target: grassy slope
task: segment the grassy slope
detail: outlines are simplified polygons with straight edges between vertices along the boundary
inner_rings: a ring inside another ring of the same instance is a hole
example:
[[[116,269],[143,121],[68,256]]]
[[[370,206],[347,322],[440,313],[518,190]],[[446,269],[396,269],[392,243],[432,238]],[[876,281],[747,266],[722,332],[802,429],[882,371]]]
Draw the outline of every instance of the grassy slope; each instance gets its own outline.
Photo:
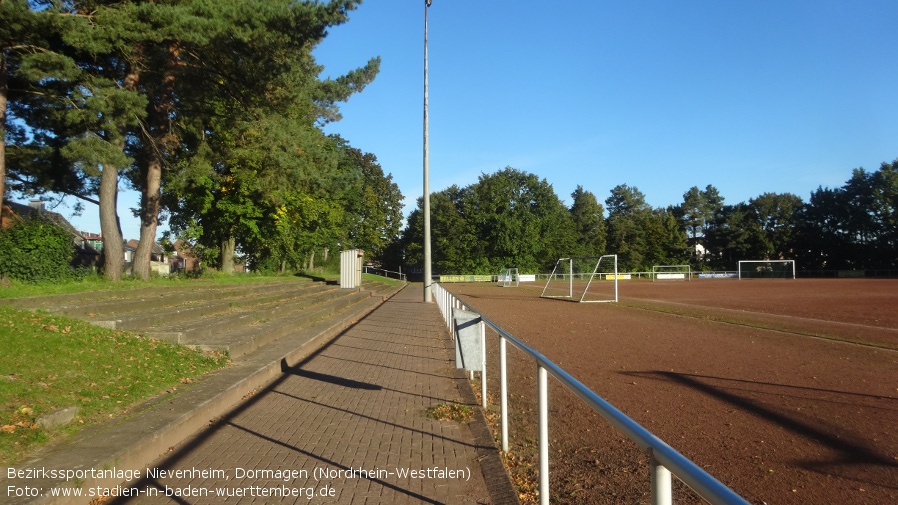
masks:
[[[136,403],[165,391],[191,383],[197,376],[225,365],[227,357],[205,355],[183,347],[125,332],[99,328],[84,322],[0,306],[0,384],[0,462],[9,465],[21,460],[34,448],[59,437],[78,431],[81,427],[121,416]],[[38,416],[76,405],[80,410],[74,422],[62,429],[44,429],[36,423]]]
[[[13,309],[2,305],[2,299],[70,293],[115,290],[126,290],[180,283],[226,284],[274,279],[255,276],[223,276],[196,280],[153,279],[150,283],[130,280],[112,284],[98,277],[76,282],[37,285],[7,282],[0,286],[0,463],[10,465],[22,460],[38,447],[76,432],[86,426],[123,416],[138,403],[164,392],[187,386],[198,376],[226,365],[227,357],[219,355],[206,355],[181,346],[143,337],[134,333],[103,329],[78,320]],[[74,421],[64,428],[44,429],[35,422],[40,416],[69,406],[77,406],[80,410]]]

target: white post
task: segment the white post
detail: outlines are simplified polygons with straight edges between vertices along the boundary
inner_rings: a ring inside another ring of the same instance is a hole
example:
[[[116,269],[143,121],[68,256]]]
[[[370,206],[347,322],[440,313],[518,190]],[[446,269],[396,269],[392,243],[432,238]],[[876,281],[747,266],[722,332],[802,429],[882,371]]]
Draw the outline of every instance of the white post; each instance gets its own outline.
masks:
[[[458,299],[453,296],[451,299],[452,313],[453,311],[453,314],[455,309],[459,308],[458,301]],[[451,330],[453,335],[457,334],[456,333],[456,324],[453,316],[451,323]]]
[[[616,253],[614,256],[614,271],[615,275],[614,284],[614,301],[619,302],[618,295],[618,257]]]
[[[656,460],[651,449],[649,449],[650,465],[652,505],[672,505],[672,480],[670,471]]]
[[[499,346],[500,368],[500,406],[501,428],[501,443],[503,452],[508,452],[509,448],[508,439],[508,419],[507,362],[506,339],[500,336]]]
[[[569,259],[569,293],[569,298],[573,298],[573,259]]]
[[[539,455],[538,486],[539,500],[541,505],[549,505],[549,441],[548,418],[548,382],[546,369],[537,364],[538,370],[538,390],[539,432],[538,449]]]
[[[486,409],[488,405],[487,402],[487,368],[486,345],[486,325],[482,320],[479,324],[480,331],[481,345],[482,358],[481,381],[482,408]]]
[[[442,300],[444,313],[445,322],[447,326],[451,329],[451,322],[450,315],[451,311],[450,302],[450,296],[448,291],[443,290]]]

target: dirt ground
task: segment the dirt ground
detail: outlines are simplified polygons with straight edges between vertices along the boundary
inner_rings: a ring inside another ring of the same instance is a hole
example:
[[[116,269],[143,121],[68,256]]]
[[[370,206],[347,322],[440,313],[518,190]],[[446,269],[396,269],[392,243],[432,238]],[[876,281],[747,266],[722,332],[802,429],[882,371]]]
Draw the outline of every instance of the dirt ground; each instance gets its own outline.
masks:
[[[543,285],[504,288],[489,284],[453,284],[445,287],[519,339],[527,343],[750,502],[757,504],[898,504],[898,280],[837,279],[761,280],[704,279],[690,281],[620,281],[618,303],[576,303],[539,297]],[[647,456],[558,383],[550,380],[551,485],[555,503],[650,503]],[[511,421],[511,467],[514,474],[534,476],[536,441],[536,367],[509,346]],[[494,405],[498,403],[497,338],[490,338],[488,384]],[[701,503],[688,489],[676,482],[675,503]]]

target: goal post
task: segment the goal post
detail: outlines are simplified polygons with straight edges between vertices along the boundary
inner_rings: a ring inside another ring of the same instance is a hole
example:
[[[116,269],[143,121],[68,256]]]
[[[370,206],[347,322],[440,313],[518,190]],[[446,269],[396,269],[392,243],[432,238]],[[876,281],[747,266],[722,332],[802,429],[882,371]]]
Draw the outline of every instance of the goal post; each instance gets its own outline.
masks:
[[[738,278],[787,278],[796,279],[796,267],[795,260],[740,260],[738,263]]]
[[[497,277],[497,285],[503,287],[518,287],[520,282],[519,272],[517,268],[506,268],[501,270]]]
[[[547,298],[567,299],[573,301],[589,303],[608,302],[618,302],[618,280],[617,255],[604,255],[590,257],[562,258],[557,260],[552,272],[549,276],[540,297]]]
[[[686,264],[687,265],[653,265],[652,270],[652,281],[661,280],[683,280],[692,281],[692,270],[690,265]]]

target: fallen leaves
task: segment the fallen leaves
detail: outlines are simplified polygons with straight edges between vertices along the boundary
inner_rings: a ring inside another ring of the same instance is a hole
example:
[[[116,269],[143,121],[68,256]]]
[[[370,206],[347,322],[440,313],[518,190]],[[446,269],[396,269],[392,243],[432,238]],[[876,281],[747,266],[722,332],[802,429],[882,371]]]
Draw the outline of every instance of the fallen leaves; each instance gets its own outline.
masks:
[[[453,420],[459,422],[466,422],[472,417],[473,411],[470,406],[453,403],[441,403],[429,408],[425,410],[425,415],[430,418],[440,420]]]

